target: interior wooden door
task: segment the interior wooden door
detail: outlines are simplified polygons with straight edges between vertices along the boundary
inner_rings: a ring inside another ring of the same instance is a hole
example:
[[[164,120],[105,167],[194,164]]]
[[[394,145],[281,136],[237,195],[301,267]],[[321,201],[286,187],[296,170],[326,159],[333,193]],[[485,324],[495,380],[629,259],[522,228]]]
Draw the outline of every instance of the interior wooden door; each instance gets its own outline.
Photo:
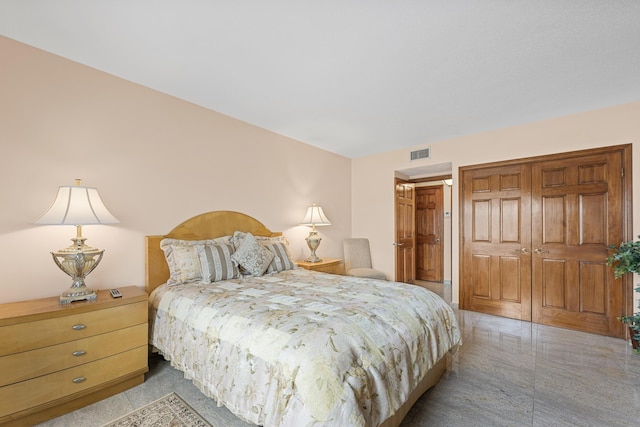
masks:
[[[530,258],[531,236],[531,166],[526,164],[463,170],[462,179],[463,252],[461,282],[461,308],[523,320],[531,320],[531,262]]]
[[[444,240],[443,217],[444,219],[443,194],[443,185],[416,188],[416,279],[437,282],[443,282],[444,259],[443,252]]]
[[[415,280],[415,189],[414,185],[405,180],[395,178],[395,219],[396,241],[394,242],[396,259],[396,275],[395,280],[399,282],[413,283]]]
[[[623,328],[617,318],[623,311],[623,286],[613,278],[613,270],[605,264],[609,245],[618,245],[623,239],[622,190],[622,153],[617,151],[550,161],[534,162],[532,168],[532,206],[533,212],[532,233],[532,302],[534,322],[612,336],[623,337]]]

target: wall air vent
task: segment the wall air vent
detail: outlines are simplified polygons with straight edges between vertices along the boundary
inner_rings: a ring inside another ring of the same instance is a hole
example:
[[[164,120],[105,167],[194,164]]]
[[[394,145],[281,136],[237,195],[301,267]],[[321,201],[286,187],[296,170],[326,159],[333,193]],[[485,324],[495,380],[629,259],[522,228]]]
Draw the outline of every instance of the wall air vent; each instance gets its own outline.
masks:
[[[430,148],[419,149],[421,150],[411,151],[410,154],[410,159],[411,161],[416,160],[430,158]]]

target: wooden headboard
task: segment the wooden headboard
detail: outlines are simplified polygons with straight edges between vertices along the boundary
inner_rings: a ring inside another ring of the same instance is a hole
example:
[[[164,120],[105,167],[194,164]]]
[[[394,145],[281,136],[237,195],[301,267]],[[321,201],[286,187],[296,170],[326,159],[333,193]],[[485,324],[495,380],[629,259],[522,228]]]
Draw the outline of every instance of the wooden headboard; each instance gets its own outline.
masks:
[[[183,240],[202,240],[231,235],[236,231],[249,232],[254,235],[267,237],[280,236],[282,232],[273,232],[266,228],[262,223],[250,216],[241,213],[230,211],[215,211],[196,216],[185,221],[174,228],[166,235],[145,236],[145,286],[147,293],[151,293],[156,287],[166,282],[169,277],[169,269],[163,252],[159,245],[163,238],[171,238]]]

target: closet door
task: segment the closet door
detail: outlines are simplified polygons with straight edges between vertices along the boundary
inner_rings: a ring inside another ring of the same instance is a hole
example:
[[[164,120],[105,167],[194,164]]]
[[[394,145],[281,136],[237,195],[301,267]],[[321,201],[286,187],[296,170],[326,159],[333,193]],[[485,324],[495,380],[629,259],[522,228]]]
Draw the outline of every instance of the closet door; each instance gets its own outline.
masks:
[[[461,283],[461,301],[463,309],[476,311],[524,320],[531,320],[531,164],[521,164],[469,170],[463,171],[462,178],[463,251]]]
[[[623,310],[623,287],[619,280],[614,281],[612,269],[607,267],[605,260],[608,254],[608,245],[617,245],[623,240],[622,189],[622,153],[617,151],[606,153],[566,158],[559,160],[536,162],[532,164],[532,320],[537,323],[563,327],[606,335],[623,337],[623,329],[617,318]]]

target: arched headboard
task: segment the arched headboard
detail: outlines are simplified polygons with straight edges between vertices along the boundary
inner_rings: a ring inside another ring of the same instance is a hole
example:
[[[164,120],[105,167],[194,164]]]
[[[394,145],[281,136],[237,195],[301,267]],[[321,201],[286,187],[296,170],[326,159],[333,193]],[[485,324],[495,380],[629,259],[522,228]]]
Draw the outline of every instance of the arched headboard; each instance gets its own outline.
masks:
[[[166,282],[169,277],[169,269],[163,252],[159,244],[163,238],[171,238],[183,240],[202,240],[231,235],[236,231],[248,232],[254,235],[267,237],[280,236],[282,232],[273,232],[253,217],[238,212],[228,211],[215,211],[198,215],[187,220],[178,225],[165,235],[145,236],[145,289],[149,294],[158,286]]]

